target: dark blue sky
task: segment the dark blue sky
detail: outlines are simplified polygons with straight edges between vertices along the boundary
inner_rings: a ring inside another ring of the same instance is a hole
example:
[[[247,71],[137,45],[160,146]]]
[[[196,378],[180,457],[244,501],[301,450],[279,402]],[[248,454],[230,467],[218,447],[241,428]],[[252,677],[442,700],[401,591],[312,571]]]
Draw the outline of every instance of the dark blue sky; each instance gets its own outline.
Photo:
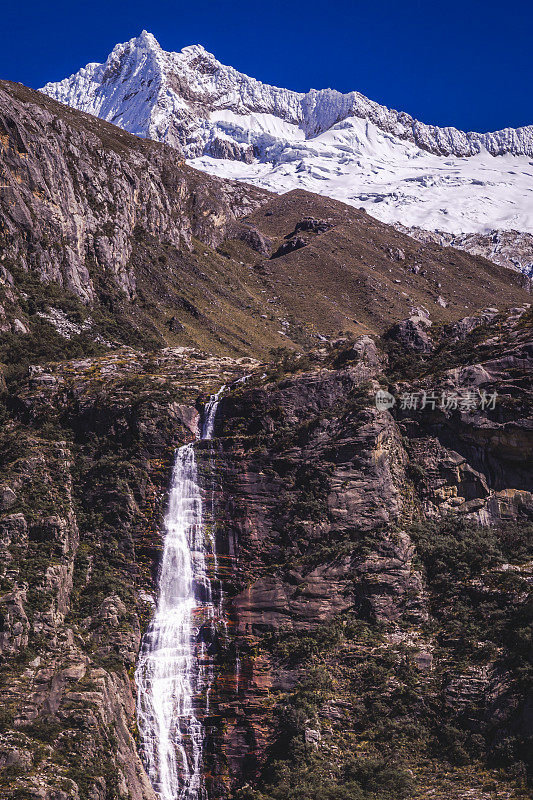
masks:
[[[378,102],[407,111],[425,122],[482,131],[533,123],[532,59],[533,3],[529,0],[449,0],[445,3],[414,0],[306,0],[273,0],[267,3],[255,3],[251,0],[209,0],[205,2],[148,0],[74,2],[30,0],[24,4],[4,3],[0,33],[0,77],[19,81],[36,88],[48,81],[62,79],[90,61],[103,61],[115,43],[137,36],[144,27],[153,33],[165,49],[178,50],[188,44],[200,43],[217,56],[219,60],[265,82],[301,91],[329,86],[345,92],[355,88]]]

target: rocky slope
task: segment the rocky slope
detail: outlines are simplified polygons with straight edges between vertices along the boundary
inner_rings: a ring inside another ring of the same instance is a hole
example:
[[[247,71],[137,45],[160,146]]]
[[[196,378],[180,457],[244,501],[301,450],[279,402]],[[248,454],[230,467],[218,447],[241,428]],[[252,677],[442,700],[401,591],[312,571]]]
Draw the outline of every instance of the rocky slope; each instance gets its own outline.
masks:
[[[240,228],[240,241],[226,240],[219,249],[250,264],[255,272],[262,275],[267,297],[274,309],[278,306],[291,315],[280,318],[281,324],[288,319],[308,320],[319,334],[331,335],[339,331],[380,332],[422,305],[436,321],[449,321],[496,302],[502,307],[512,304],[515,297],[526,303],[529,299],[529,282],[521,276],[482,258],[469,256],[451,247],[435,246],[431,241],[421,244],[372,218],[364,212],[334,201],[297,190],[270,201],[243,219]],[[291,338],[291,325],[285,325],[286,334]]]
[[[190,349],[166,350],[151,356],[126,348],[111,355],[33,367],[26,378],[10,381],[2,395],[2,665],[1,787],[5,798],[154,800],[136,752],[132,675],[142,630],[148,618],[161,542],[160,523],[174,448],[195,435],[199,404],[214,387],[251,372],[249,382],[236,385],[220,405],[214,441],[197,447],[205,497],[214,498],[213,515],[228,626],[218,631],[208,650],[216,676],[210,716],[204,719],[206,780],[211,798],[337,797],[342,785],[360,800],[400,798],[525,798],[531,735],[530,597],[531,565],[531,311],[520,307],[505,315],[491,311],[442,328],[417,315],[390,329],[386,337],[345,339],[298,356],[282,350],[272,365],[209,357]],[[460,403],[457,408],[403,408],[403,395],[498,394],[494,409]],[[390,412],[377,410],[374,396],[381,387],[398,399]]]
[[[502,231],[494,230],[485,234],[469,234],[455,235],[438,231],[425,231],[419,228],[406,228],[398,224],[398,229],[421,241],[433,241],[445,246],[450,246],[464,250],[474,255],[480,255],[495,263],[515,269],[529,278],[533,278],[533,235],[516,231]]]
[[[222,64],[197,44],[176,53],[163,51],[153,36],[145,31],[138,37],[115,47],[104,64],[91,63],[66,79],[45,85],[42,91],[61,102],[105,119],[135,134],[166,142],[181,149],[194,165],[210,173],[245,180],[278,193],[298,187],[330,196],[366,209],[380,220],[457,234],[472,232],[483,233],[492,228],[533,233],[531,214],[533,126],[481,134],[427,125],[402,112],[389,109],[354,91],[344,95],[329,88],[304,94],[266,85]]]
[[[517,276],[482,259],[463,256],[449,248],[420,244],[346,205],[300,191],[279,198],[244,184],[208,177],[186,166],[180,156],[170,147],[135,137],[110,124],[72,110],[40,94],[6,82],[0,88],[0,116],[3,188],[0,192],[0,346],[3,362],[20,363],[30,360],[100,353],[121,344],[154,347],[163,345],[198,346],[213,353],[258,355],[288,342],[296,346],[313,346],[319,336],[336,335],[339,330],[378,332],[422,303],[439,319],[453,319],[498,300],[502,307],[526,301]]]

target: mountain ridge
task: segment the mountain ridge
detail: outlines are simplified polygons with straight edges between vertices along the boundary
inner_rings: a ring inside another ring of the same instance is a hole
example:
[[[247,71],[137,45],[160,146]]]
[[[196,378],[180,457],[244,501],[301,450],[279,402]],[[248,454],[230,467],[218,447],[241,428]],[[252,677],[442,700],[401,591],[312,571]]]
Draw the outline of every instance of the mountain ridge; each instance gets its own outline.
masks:
[[[191,165],[212,175],[244,181],[279,194],[299,187],[364,209],[383,222],[455,234],[474,233],[487,235],[499,230],[515,230],[533,234],[533,125],[482,134],[426,125],[405,113],[386,108],[356,92],[342,94],[332,89],[312,90],[305,94],[265,84],[226,66],[199,45],[188,46],[178,53],[164,52],[153,36],[144,31],[140,36],[116,46],[103,64],[92,63],[62,81],[45,85],[42,92],[63,103],[105,119],[141,137],[159,140],[180,149]]]
[[[436,323],[452,321],[497,302],[501,310],[528,301],[524,278],[499,265],[432,243],[420,243],[358,209],[335,200],[297,189],[280,196],[240,182],[219,179],[195,170],[169,145],[133,136],[118,127],[21,86],[0,82],[0,147],[4,189],[0,195],[0,360],[21,365],[38,353],[49,359],[58,354],[101,351],[119,344],[142,346],[192,346],[224,355],[264,356],[274,347],[306,348],[340,332],[380,333],[418,307],[426,307]]]
[[[387,132],[412,141],[422,148],[439,155],[457,155],[465,157],[477,154],[484,148],[493,155],[507,154],[533,156],[533,125],[510,127],[488,132],[463,131],[453,126],[438,126],[422,122],[406,112],[390,108],[371,100],[356,90],[344,94],[332,88],[312,89],[303,93],[263,83],[223,64],[200,44],[186,46],[179,52],[164,52],[153,35],[144,30],[141,34],[125,43],[116,45],[104,63],[91,62],[68,78],[58,82],[49,82],[39,90],[61,101],[70,99],[70,87],[81,84],[83,79],[100,78],[102,86],[109,83],[115,69],[121,67],[125,57],[129,68],[133,55],[144,53],[151,56],[159,68],[171,66],[196,67],[198,72],[205,75],[214,75],[219,71],[225,79],[231,77],[247,89],[258,89],[261,96],[251,94],[249,103],[246,94],[241,95],[240,102],[222,101],[225,108],[237,111],[253,111],[279,114],[283,119],[300,125],[307,138],[313,138],[349,116],[356,116],[369,119]],[[88,94],[84,111],[94,106]],[[200,153],[186,152],[189,157]],[[194,85],[189,87],[194,98]]]

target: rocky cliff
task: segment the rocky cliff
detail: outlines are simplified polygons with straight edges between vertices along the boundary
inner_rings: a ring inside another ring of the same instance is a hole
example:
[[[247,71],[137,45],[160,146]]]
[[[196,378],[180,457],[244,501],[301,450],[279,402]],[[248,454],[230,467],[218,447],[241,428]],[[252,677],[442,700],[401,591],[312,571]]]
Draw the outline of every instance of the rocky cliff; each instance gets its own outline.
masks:
[[[3,396],[2,456],[2,673],[3,679],[2,790],[7,798],[81,799],[154,798],[137,754],[132,678],[141,632],[149,616],[161,543],[160,523],[174,446],[191,439],[198,423],[198,404],[213,387],[251,372],[221,403],[213,442],[198,446],[198,459],[205,495],[215,499],[212,516],[225,595],[226,628],[218,630],[208,649],[216,677],[210,715],[204,719],[206,781],[211,798],[334,797],[342,790],[357,798],[525,798],[531,732],[530,606],[531,558],[531,395],[529,390],[531,311],[519,307],[505,316],[492,311],[434,331],[427,318],[415,317],[391,329],[386,337],[343,339],[298,357],[282,351],[273,365],[206,357],[194,350],[167,350],[151,357],[127,348],[107,356],[34,367],[26,379],[9,385]],[[415,408],[402,397],[469,393],[478,398],[498,393],[494,404]],[[398,399],[389,411],[376,408],[375,395],[380,388]]]
[[[345,791],[347,797],[510,797],[524,793],[532,730],[530,666],[531,602],[532,427],[528,378],[531,341],[531,312],[516,308],[510,323],[491,313],[433,333],[420,319],[410,323],[428,336],[429,349],[423,357],[402,324],[381,343],[363,336],[348,347],[342,342],[329,353],[311,353],[311,363],[287,365],[294,375],[273,375],[226,398],[219,419],[219,533],[222,551],[229,556],[228,607],[235,637],[234,675],[223,681],[218,717],[214,716],[214,787],[247,782],[246,797],[329,797]],[[376,409],[375,394],[381,387],[398,399],[390,412]],[[465,403],[463,397],[493,395],[499,394],[493,410]],[[406,398],[425,396],[439,398],[424,408],[410,407]],[[461,397],[458,407],[438,408],[443,395]]]
[[[19,798],[133,798],[155,800],[137,752],[133,675],[141,634],[151,613],[150,594],[161,547],[160,525],[174,448],[194,438],[199,416],[196,406],[197,397],[213,390],[221,379],[229,381],[246,373],[251,363],[209,358],[194,351],[166,351],[151,357],[126,349],[110,356],[32,368],[27,382],[2,397],[1,460],[2,631],[0,639],[2,666],[2,735],[0,747],[0,781],[4,796]]]
[[[193,236],[214,247],[223,240],[228,224],[266,199],[266,194],[236,184],[201,178],[185,166],[178,152],[137,139],[87,116],[74,114],[54,103],[47,103],[42,96],[13,84],[4,83],[2,101],[2,163],[4,216],[2,230],[5,245],[4,258],[12,258],[38,272],[43,280],[55,281],[88,302],[97,297],[97,282],[112,284],[130,300],[136,298],[136,277],[130,262],[137,229],[179,249],[191,250]]]
[[[243,293],[232,295],[232,285],[223,280],[216,255],[206,268],[205,257],[217,247],[234,221],[266,201],[270,195],[229,181],[210,180],[185,166],[178,152],[154,143],[142,141],[92,117],[76,113],[24,87],[4,82],[0,91],[0,135],[2,186],[0,193],[2,264],[1,332],[30,333],[34,324],[59,331],[61,336],[98,347],[126,343],[162,344],[173,332],[182,333],[186,343],[198,342],[196,297],[199,288],[204,306],[234,305],[231,331],[213,314],[201,327],[212,347],[234,348],[246,325]],[[53,285],[52,291],[38,284]]]

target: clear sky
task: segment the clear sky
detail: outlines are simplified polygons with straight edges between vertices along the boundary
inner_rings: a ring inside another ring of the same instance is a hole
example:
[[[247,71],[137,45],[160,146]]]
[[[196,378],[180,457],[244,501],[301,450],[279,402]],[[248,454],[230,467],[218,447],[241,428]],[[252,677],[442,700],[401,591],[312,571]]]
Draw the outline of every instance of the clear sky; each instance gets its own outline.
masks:
[[[153,33],[165,50],[180,50],[184,45],[200,43],[221,61],[265,82],[301,91],[329,87],[344,91],[355,89],[377,101],[408,112],[425,122],[482,131],[533,123],[533,0],[448,0],[444,2],[413,0],[273,0],[267,3],[239,0],[195,1],[133,0],[76,2],[29,0],[3,4],[0,34],[0,76],[37,88],[47,81],[64,78],[90,61],[104,61],[114,44],[135,37],[144,28]]]

